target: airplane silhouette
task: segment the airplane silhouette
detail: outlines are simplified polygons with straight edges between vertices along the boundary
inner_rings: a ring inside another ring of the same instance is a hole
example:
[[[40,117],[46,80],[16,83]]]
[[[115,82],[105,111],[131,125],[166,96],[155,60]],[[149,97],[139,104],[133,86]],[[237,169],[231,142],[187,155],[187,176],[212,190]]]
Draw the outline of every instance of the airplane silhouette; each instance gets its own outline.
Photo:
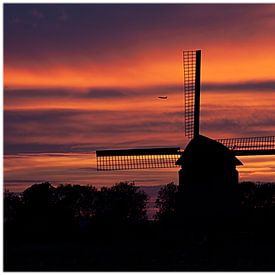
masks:
[[[162,99],[167,99],[169,97],[165,96],[160,96],[157,98]]]

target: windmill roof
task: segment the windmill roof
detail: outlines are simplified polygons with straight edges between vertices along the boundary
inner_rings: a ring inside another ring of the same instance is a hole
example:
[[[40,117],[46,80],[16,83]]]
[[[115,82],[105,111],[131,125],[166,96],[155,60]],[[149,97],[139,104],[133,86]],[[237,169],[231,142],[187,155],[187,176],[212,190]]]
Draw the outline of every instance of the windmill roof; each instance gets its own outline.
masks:
[[[235,157],[234,152],[222,144],[214,140],[204,136],[200,135],[191,140],[176,163],[178,165],[184,165],[192,163],[207,165],[234,165],[232,166],[242,165],[241,161]]]

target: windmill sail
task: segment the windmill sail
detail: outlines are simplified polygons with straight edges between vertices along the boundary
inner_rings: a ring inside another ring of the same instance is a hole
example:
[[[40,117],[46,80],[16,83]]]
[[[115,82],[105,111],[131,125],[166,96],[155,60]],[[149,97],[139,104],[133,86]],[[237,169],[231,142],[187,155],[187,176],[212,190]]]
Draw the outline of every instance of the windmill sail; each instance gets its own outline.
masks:
[[[161,168],[170,168],[179,167],[175,164],[180,155],[180,147],[174,147],[172,148],[161,148],[139,149],[115,150],[104,150],[96,151],[97,161],[97,170],[100,171],[125,170],[134,169]]]
[[[200,49],[195,51],[183,51],[184,77],[184,87],[185,109],[185,135],[190,138],[195,137],[199,135],[199,128],[200,106],[200,77],[201,57],[201,53]]]
[[[139,149],[115,150],[106,150],[96,151],[97,159],[97,170],[100,171],[123,170],[135,169],[158,168],[168,168],[177,167],[176,163],[182,153],[179,147],[174,147],[172,148],[161,148]],[[200,90],[201,50],[195,50],[191,51],[183,51],[184,77],[184,90],[185,122],[185,136],[193,139],[194,138],[199,137],[200,111]],[[221,143],[233,151],[236,156],[263,155],[271,155],[275,154],[275,136],[267,136],[263,137],[246,137],[223,139],[217,139],[217,141]]]
[[[230,149],[233,150],[235,155],[239,156],[260,155],[271,155],[275,154],[275,136],[265,136],[261,137],[244,137],[238,138],[220,139],[216,140],[221,143]]]

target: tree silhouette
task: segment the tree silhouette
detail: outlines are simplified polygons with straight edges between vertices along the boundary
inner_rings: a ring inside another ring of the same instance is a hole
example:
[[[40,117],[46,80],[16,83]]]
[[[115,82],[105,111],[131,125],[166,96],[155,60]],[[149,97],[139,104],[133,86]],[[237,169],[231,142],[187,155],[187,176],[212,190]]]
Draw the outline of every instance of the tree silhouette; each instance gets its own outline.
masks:
[[[66,230],[70,229],[75,230],[82,229],[87,230],[89,224],[95,215],[95,203],[98,196],[98,192],[95,187],[90,186],[72,185],[59,185],[55,190],[55,197],[56,205],[55,203],[56,215],[57,223],[61,229],[66,227]]]
[[[22,198],[18,195],[12,192],[9,192],[7,189],[4,193],[4,221],[5,225],[14,225],[18,223],[19,218],[22,211],[22,204],[23,206]]]
[[[267,183],[269,184],[257,184],[256,187],[255,197],[256,203],[256,207],[261,208],[272,208],[273,204],[273,198],[275,194],[275,191],[274,184],[273,184]]]
[[[56,188],[55,193],[55,198],[57,206],[65,211],[70,212],[74,218],[87,217],[91,217],[95,215],[95,210],[94,206],[96,200],[97,192],[96,188],[91,186],[69,185],[61,185]]]
[[[55,204],[54,192],[55,188],[48,182],[39,184],[35,184],[28,188],[23,192],[23,198],[22,196],[24,209],[23,216],[23,224],[26,230],[32,232],[46,232],[50,230],[54,230],[55,224],[55,217],[56,213],[54,208]]]
[[[178,186],[172,182],[162,187],[158,193],[158,196],[156,200],[156,205],[159,209],[155,216],[156,219],[160,221],[167,221],[174,217],[175,216],[176,206],[176,198],[178,190]]]
[[[96,217],[101,221],[121,224],[122,223],[137,223],[146,220],[146,206],[148,198],[144,191],[141,190],[132,183],[122,182],[109,188],[105,187],[101,188],[98,199],[96,205]]]
[[[45,183],[38,184],[34,184],[23,192],[23,196],[24,204],[28,207],[35,211],[43,209],[50,207],[53,203],[54,199],[54,188],[49,182],[45,182]]]
[[[262,183],[246,182],[242,182],[239,186],[239,191],[240,189],[242,207],[246,209],[261,208],[272,208],[273,206],[273,198],[275,195],[275,185],[272,183]]]
[[[255,195],[256,189],[256,185],[252,182],[242,182],[239,186],[241,201],[241,205],[244,210],[253,209],[256,205],[256,199]]]

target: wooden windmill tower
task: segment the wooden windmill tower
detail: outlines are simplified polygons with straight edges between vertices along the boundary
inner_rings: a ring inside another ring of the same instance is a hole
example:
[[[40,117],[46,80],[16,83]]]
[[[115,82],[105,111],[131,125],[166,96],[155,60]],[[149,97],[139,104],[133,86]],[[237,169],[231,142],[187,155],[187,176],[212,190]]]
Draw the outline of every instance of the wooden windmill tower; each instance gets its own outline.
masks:
[[[185,135],[191,139],[191,140],[183,151],[178,147],[161,148],[114,150],[106,150],[96,151],[97,159],[97,170],[102,171],[156,168],[167,168],[181,166],[179,173],[179,188],[184,204],[183,208],[188,208],[188,205],[193,204],[192,208],[195,209],[198,205],[198,213],[203,208],[206,213],[213,213],[213,209],[217,209],[223,212],[227,209],[234,196],[234,187],[238,182],[238,173],[235,166],[242,164],[235,156],[262,155],[268,155],[275,154],[275,136],[255,137],[247,137],[223,139],[214,140],[204,136],[200,135],[200,92],[201,50],[183,52],[184,73],[185,115]]]

